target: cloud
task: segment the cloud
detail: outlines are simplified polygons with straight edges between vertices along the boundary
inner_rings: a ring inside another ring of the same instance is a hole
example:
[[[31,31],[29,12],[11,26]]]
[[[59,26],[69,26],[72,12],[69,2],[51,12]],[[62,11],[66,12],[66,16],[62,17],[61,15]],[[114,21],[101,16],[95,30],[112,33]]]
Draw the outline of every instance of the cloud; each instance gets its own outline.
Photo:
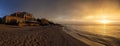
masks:
[[[56,21],[63,20],[71,20],[69,19],[76,20],[82,20],[87,16],[92,16],[90,15],[94,16],[99,13],[99,14],[106,13],[112,13],[116,11],[117,11],[117,12],[113,14],[118,14],[118,13],[120,9],[119,10],[120,3],[119,5],[120,1],[120,0],[6,0],[2,1],[0,0],[1,4],[0,2],[0,8],[4,10],[9,13],[9,14],[14,12],[17,11],[24,11],[32,13],[35,17],[40,18],[47,18],[54,21],[55,19]],[[115,15],[118,16],[120,15]],[[60,19],[61,18],[63,19]]]

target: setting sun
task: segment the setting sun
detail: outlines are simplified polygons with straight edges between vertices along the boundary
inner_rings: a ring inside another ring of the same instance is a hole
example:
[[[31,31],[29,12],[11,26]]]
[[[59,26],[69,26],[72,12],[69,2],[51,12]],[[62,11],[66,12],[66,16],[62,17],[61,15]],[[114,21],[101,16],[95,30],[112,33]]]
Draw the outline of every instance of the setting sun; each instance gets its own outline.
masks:
[[[98,22],[105,24],[110,23],[110,21],[108,20],[101,20]]]

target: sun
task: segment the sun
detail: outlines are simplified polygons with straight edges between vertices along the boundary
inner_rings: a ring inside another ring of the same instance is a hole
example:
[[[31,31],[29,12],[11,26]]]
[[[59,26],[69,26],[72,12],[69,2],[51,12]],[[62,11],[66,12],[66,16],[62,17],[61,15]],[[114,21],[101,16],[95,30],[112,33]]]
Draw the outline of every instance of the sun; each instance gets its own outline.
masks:
[[[105,24],[111,23],[110,22],[110,20],[107,20],[103,19],[105,20],[101,20],[98,22]]]

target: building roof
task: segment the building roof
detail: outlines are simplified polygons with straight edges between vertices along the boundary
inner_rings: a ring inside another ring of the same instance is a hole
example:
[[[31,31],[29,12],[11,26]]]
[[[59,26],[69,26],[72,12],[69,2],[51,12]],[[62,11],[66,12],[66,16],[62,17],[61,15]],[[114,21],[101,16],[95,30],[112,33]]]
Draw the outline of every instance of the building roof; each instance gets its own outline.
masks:
[[[12,14],[9,16],[14,16],[24,18],[26,15],[30,17],[34,18],[34,16],[32,16],[32,14],[25,12],[17,12]]]

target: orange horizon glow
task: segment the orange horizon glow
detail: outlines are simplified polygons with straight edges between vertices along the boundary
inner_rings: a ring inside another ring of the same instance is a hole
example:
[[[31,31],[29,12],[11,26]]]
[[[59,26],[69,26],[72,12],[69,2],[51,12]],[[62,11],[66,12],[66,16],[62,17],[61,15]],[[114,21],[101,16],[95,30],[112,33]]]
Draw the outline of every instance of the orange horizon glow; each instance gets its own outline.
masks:
[[[111,22],[110,20],[101,20],[98,22],[105,24],[107,24]]]
[[[108,24],[113,22],[114,21],[110,19],[112,18],[114,17],[112,17],[108,14],[97,14],[95,15],[91,16],[93,15],[85,17],[86,20],[89,21],[99,23],[104,24]]]

